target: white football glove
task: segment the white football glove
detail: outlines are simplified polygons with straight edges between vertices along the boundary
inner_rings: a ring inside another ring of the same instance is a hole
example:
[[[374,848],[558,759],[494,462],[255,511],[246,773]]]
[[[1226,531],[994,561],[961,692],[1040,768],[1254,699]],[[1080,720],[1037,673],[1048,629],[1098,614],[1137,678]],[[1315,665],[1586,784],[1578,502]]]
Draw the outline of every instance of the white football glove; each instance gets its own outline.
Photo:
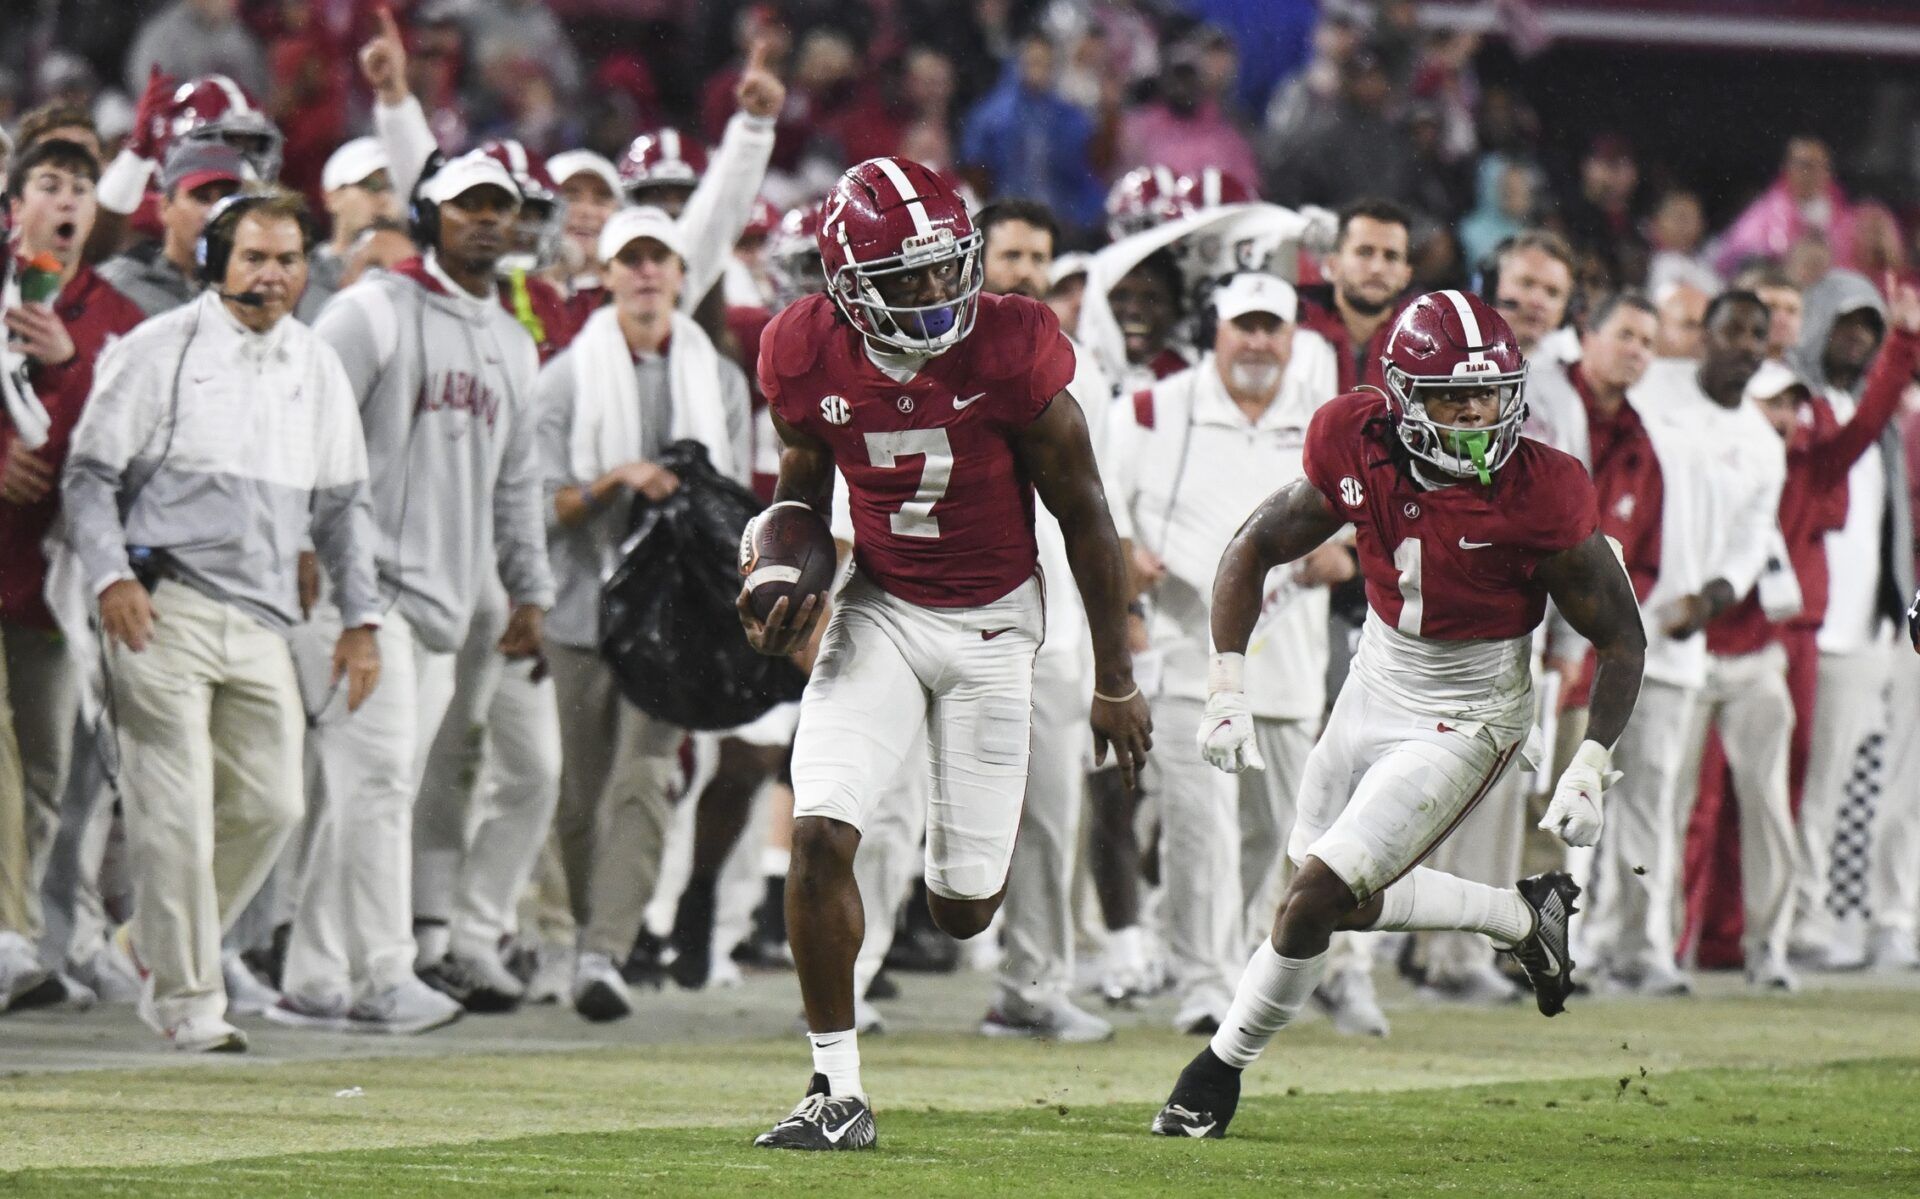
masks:
[[[1624,776],[1611,768],[1611,750],[1588,739],[1582,743],[1560,778],[1549,806],[1538,828],[1556,835],[1569,847],[1586,847],[1596,844],[1603,826],[1602,799],[1605,789]]]
[[[1224,772],[1237,773],[1247,769],[1264,770],[1266,766],[1256,743],[1253,720],[1244,692],[1244,655],[1236,653],[1214,654],[1209,671],[1209,695],[1196,738],[1201,755],[1209,764]]]

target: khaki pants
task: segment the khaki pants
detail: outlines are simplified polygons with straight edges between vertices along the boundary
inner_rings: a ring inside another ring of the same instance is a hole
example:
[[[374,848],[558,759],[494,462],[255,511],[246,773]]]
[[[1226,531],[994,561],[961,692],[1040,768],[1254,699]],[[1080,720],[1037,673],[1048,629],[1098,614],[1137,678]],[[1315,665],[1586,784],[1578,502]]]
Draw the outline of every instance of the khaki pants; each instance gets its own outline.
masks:
[[[575,922],[581,930],[579,949],[624,960],[637,938],[658,876],[678,771],[677,749],[684,731],[648,716],[620,696],[611,672],[593,651],[551,644],[547,647],[562,730],[562,767],[559,806],[554,823]]]
[[[121,750],[121,786],[134,869],[133,939],[142,962],[150,970],[159,1024],[167,1029],[184,1020],[222,1017],[226,1003],[221,967],[221,934],[254,894],[302,815],[301,765],[303,718],[286,639],[244,613],[173,581],[164,581],[153,595],[154,639],[142,653],[115,644],[109,656],[110,680]]]
[[[1208,1013],[1221,1018],[1231,1003],[1244,964],[1243,897],[1240,885],[1240,800],[1236,780],[1210,766],[1201,757],[1192,732],[1201,722],[1203,707],[1199,701],[1161,696],[1151,704],[1154,728],[1164,730],[1146,767],[1145,786],[1154,793],[1160,806],[1161,920],[1181,1017]]]
[[[0,723],[9,723],[4,713],[10,711],[11,738],[19,752],[17,776],[4,765],[8,736],[0,731],[0,825],[9,839],[19,827],[24,881],[20,897],[24,905],[25,925],[10,924],[6,915],[15,904],[14,848],[0,851],[0,926],[13,928],[36,940],[43,929],[39,892],[59,823],[59,812],[70,764],[78,702],[77,673],[64,642],[56,633],[0,622]],[[18,824],[9,812],[9,780],[16,778],[21,783]]]
[[[1771,959],[1784,960],[1792,917],[1792,889],[1796,879],[1796,843],[1789,801],[1787,759],[1795,715],[1786,680],[1786,651],[1777,644],[1752,654],[1711,657],[1701,700],[1692,710],[1678,774],[1672,826],[1673,850],[1662,857],[1676,867],[1667,879],[1669,915],[1677,938],[1685,921],[1681,871],[1687,830],[1697,797],[1700,765],[1709,726],[1718,728],[1733,777],[1733,792],[1738,805],[1744,920],[1743,944],[1747,966],[1756,970]]]

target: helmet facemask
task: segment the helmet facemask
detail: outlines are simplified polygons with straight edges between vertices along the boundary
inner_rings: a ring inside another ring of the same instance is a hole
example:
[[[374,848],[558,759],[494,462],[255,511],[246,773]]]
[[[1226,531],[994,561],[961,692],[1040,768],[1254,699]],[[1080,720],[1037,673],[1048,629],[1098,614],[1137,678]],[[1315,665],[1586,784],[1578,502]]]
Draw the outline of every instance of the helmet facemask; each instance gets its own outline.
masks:
[[[984,280],[980,235],[976,229],[957,237],[950,229],[940,228],[907,239],[900,254],[864,262],[847,262],[829,281],[831,295],[852,324],[873,340],[891,348],[907,352],[939,354],[966,338],[973,325]],[[894,305],[881,294],[880,281],[917,272],[947,262],[956,263],[956,293],[924,305]]]
[[[1455,478],[1476,478],[1485,486],[1516,449],[1528,410],[1524,395],[1526,368],[1524,362],[1517,372],[1501,373],[1491,370],[1465,370],[1457,377],[1415,376],[1389,364],[1384,376],[1395,413],[1395,428],[1406,449],[1415,458]],[[1483,426],[1465,426],[1440,423],[1427,413],[1427,402],[1444,392],[1478,391],[1494,388],[1499,400],[1494,420]],[[1483,365],[1463,362],[1462,368]]]
[[[503,275],[519,272],[532,273],[543,269],[561,260],[565,227],[565,201],[545,199],[526,193],[513,223],[511,249],[497,262],[496,271]],[[525,180],[517,180],[524,192],[526,188]]]

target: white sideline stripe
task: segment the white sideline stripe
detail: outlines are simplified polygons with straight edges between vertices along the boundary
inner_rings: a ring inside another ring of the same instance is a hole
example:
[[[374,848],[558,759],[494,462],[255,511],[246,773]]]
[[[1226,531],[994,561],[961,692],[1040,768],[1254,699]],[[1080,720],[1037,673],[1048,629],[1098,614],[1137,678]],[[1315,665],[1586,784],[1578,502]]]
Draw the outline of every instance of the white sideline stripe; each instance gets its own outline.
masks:
[[[1476,347],[1483,344],[1483,338],[1478,322],[1464,296],[1457,290],[1448,289],[1441,293],[1454,307],[1462,323],[1464,332],[1468,340],[1469,346]],[[1478,362],[1485,360],[1481,350],[1475,349],[1469,353],[1469,361]]]
[[[773,565],[756,568],[747,578],[746,585],[749,590],[755,590],[764,583],[780,582],[791,583],[799,581],[801,573],[798,567]]]

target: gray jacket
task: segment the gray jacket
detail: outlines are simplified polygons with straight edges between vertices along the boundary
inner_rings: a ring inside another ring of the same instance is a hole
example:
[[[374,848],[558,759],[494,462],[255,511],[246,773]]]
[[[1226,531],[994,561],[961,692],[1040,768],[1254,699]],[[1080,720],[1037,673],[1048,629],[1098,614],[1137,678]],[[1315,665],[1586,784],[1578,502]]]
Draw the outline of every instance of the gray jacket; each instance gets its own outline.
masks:
[[[413,260],[390,272],[377,272],[336,296],[321,313],[313,330],[339,352],[358,403],[368,451],[381,588],[429,650],[452,653],[465,640],[489,541],[496,550],[498,573],[512,603],[551,607],[554,589],[546,554],[533,399],[537,354],[529,334],[491,298],[465,295],[430,262]]]
[[[98,273],[151,317],[173,310],[191,301],[199,289],[198,284],[167,259],[158,243],[145,243],[107,260],[98,267]]]
[[[563,488],[590,484],[594,480],[575,478],[570,451],[575,408],[576,370],[571,349],[553,358],[542,370],[537,385],[540,457],[544,477],[550,556],[558,593],[544,630],[549,640],[575,648],[592,649],[598,644],[600,591],[604,564],[613,556],[631,524],[631,496],[622,495],[573,528],[562,526],[554,515],[552,497]],[[655,459],[670,436],[675,398],[670,393],[667,357],[650,356],[635,364],[642,405],[643,459]],[[721,358],[718,370],[733,460],[745,473],[751,461],[751,407],[745,376],[731,361]]]
[[[207,294],[191,305],[143,323],[103,354],[64,469],[63,496],[69,536],[94,596],[116,581],[130,577],[128,546],[164,550],[169,571],[187,585],[283,631],[298,621],[297,560],[308,535],[328,570],[348,627],[378,622],[381,607],[375,578],[365,442],[347,376],[335,351],[297,321],[285,318],[264,335],[246,331],[217,298]]]
[[[1895,420],[1882,432],[1876,447],[1887,478],[1885,521],[1881,553],[1881,579],[1876,596],[1876,610],[1900,626],[1916,588],[1914,561],[1914,522],[1909,500],[1906,463],[1900,422]],[[1832,329],[1842,314],[1868,308],[1878,314],[1883,332],[1887,325],[1887,308],[1877,289],[1864,275],[1848,270],[1832,270],[1804,294],[1801,340],[1789,354],[1789,363],[1817,394],[1834,386],[1827,380],[1823,358]],[[1856,401],[1860,398],[1868,371],[1864,371],[1850,391]]]

